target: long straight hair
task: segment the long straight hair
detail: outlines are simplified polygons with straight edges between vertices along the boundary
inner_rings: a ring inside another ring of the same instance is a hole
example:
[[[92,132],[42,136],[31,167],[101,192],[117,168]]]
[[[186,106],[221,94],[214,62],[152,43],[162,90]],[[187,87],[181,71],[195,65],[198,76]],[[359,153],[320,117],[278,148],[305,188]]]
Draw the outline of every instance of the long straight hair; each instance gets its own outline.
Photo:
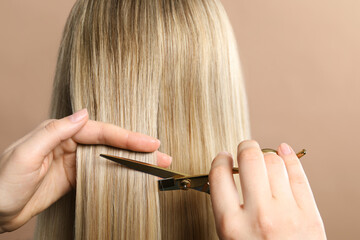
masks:
[[[249,130],[246,98],[234,36],[227,16],[219,0],[77,0],[66,23],[60,48],[54,83],[51,118],[61,118],[83,108],[88,108],[90,119],[111,123],[130,130],[147,134],[160,139],[161,145],[159,150],[173,156],[173,162],[170,169],[189,174],[209,173],[212,160],[218,152],[225,150],[235,154],[237,144],[250,136]],[[99,157],[100,153],[117,155],[155,164],[157,159],[154,153],[139,153],[103,146],[79,146],[76,153],[77,175],[76,192],[71,192],[39,215],[35,239],[217,239],[210,199],[207,194],[195,191],[180,191],[158,192],[157,178],[119,166]]]

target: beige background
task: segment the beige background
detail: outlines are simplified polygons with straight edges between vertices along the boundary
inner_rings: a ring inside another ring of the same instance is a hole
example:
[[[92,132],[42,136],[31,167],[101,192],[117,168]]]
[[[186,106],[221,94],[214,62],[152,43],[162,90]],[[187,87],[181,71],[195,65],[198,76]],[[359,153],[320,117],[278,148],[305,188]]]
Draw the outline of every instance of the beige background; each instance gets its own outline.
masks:
[[[276,147],[283,141],[290,143],[297,151],[305,147],[310,153],[302,160],[324,221],[329,239],[358,239],[360,234],[359,222],[360,206],[359,175],[360,165],[358,149],[360,132],[359,128],[360,118],[360,66],[360,1],[305,0],[301,1],[278,0],[268,1],[223,0],[234,28],[238,42],[248,94],[250,108],[253,138],[258,140],[264,147]],[[24,135],[47,117],[52,81],[54,73],[57,52],[63,27],[74,0],[51,1],[41,0],[0,0],[0,152],[17,139]],[[32,239],[34,220],[15,232],[0,235],[0,239]]]

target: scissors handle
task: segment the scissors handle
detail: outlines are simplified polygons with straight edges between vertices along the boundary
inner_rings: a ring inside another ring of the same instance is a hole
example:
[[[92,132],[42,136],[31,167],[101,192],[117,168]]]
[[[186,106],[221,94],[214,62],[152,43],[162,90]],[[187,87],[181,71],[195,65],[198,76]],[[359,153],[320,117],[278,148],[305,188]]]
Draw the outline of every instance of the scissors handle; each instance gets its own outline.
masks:
[[[306,153],[306,149],[303,149],[303,150],[296,154],[299,159],[305,155]],[[272,149],[262,149],[263,154],[264,153],[269,152],[273,152],[277,154],[277,151],[276,151]],[[239,171],[238,167],[234,167],[232,170],[233,175],[234,174],[238,174],[239,172]]]
[[[208,178],[208,174],[201,174],[203,175],[186,176],[178,177],[174,177],[158,180],[159,189],[160,191],[177,190],[186,190],[191,189],[203,192],[210,194],[210,186]],[[297,157],[300,158],[306,154],[306,150],[304,148],[303,150],[298,153],[297,152]],[[273,152],[277,154],[277,151],[276,151],[272,149],[262,149],[263,154],[264,153],[269,152]],[[232,169],[232,174],[238,174],[239,170],[237,166]]]

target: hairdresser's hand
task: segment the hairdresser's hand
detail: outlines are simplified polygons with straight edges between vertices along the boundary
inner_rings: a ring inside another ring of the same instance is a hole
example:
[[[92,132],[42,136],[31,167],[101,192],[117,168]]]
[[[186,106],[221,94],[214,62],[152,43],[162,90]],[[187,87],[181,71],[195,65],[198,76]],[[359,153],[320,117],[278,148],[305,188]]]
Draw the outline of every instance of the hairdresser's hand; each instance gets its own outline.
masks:
[[[32,217],[44,210],[61,197],[75,187],[76,175],[75,169],[76,165],[75,156],[78,143],[83,144],[102,144],[129,150],[145,152],[151,152],[155,151],[159,148],[160,142],[152,137],[138,133],[131,132],[114,125],[88,120],[88,112],[84,109],[68,117],[58,120],[47,120],[32,132],[9,147],[0,157],[0,233],[7,231],[12,231],[20,227]],[[157,157],[158,165],[165,167],[169,166],[171,162],[171,158],[165,154],[157,152]]]
[[[237,158],[239,165],[239,171],[244,201],[242,205],[235,185],[232,172],[233,162],[231,155],[226,153],[221,153],[214,159],[210,175],[211,197],[218,234],[221,239],[308,239],[326,239],[325,230],[307,179],[301,164],[293,150],[285,144],[281,144],[278,150],[279,156],[273,153],[263,154],[257,142],[253,141],[244,141],[239,145]]]

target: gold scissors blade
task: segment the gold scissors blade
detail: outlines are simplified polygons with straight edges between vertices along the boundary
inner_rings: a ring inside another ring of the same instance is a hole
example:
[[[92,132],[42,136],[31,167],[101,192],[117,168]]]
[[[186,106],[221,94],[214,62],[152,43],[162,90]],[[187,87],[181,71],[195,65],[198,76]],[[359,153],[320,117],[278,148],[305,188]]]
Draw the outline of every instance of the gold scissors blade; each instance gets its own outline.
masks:
[[[103,154],[100,154],[100,156],[107,159],[132,169],[139,171],[156,176],[163,178],[178,177],[183,177],[186,175],[185,174],[177,172],[171,170],[147,163],[134,160],[122,157],[115,156]]]

